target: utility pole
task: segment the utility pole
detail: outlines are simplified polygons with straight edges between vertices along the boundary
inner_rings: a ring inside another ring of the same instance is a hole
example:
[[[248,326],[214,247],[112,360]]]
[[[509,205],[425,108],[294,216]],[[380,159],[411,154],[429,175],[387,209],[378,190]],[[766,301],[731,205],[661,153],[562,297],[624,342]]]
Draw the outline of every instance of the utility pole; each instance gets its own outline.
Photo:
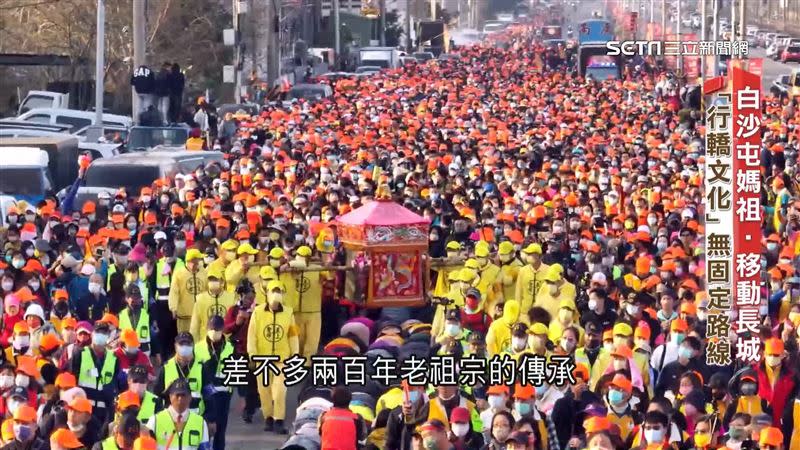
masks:
[[[677,3],[676,26],[676,34],[678,41],[680,47],[682,40],[681,28],[682,24],[682,0],[678,0]],[[677,59],[677,67],[678,71],[683,72],[683,56],[678,54]]]
[[[410,52],[413,44],[411,36],[412,26],[412,0],[406,0],[405,28],[406,42],[406,51]]]
[[[706,22],[707,10],[707,0],[701,0],[701,41],[707,41],[707,26]],[[706,74],[706,59],[704,55],[700,57],[700,70],[701,78],[705,80]]]
[[[720,0],[712,0],[712,5],[714,21],[713,23],[711,40],[715,41],[719,39],[719,4]],[[717,77],[718,73],[718,60],[719,56],[715,54],[714,59],[714,66],[712,69],[712,75]]]
[[[661,40],[664,41],[666,40],[666,32],[667,17],[666,0],[661,0]]]
[[[431,16],[431,20],[435,21],[437,17],[436,11],[437,1],[438,0],[430,0]]]
[[[340,9],[339,0],[333,0],[332,3],[333,10],[332,14],[333,18],[334,36],[334,47],[336,64],[337,66],[335,70],[339,70],[341,66],[341,42],[340,30],[341,26],[340,21]]]
[[[280,30],[280,10],[276,3],[279,0],[267,0],[267,7],[267,81],[271,87],[281,75],[280,63],[281,57],[278,42],[278,38]]]
[[[379,36],[380,42],[380,46],[386,46],[386,4],[385,0],[379,0],[379,12],[380,16],[379,23],[380,29]]]
[[[746,40],[746,27],[745,0],[739,0],[739,40]],[[785,15],[785,6],[783,9]]]
[[[649,23],[653,23],[654,21],[654,1],[656,0],[650,0],[650,12]]]
[[[146,64],[146,36],[145,0],[134,0],[133,5],[133,70],[135,71],[140,67]],[[132,86],[132,114],[134,123],[138,124],[141,112],[141,107],[138,96]]]
[[[105,28],[105,0],[97,0],[97,17],[96,32],[95,97],[95,123],[87,132],[87,142],[96,142],[103,134],[103,122],[104,86]]]
[[[239,4],[239,0],[232,0],[232,22],[234,33],[234,60],[233,62],[235,75],[235,82],[234,103],[241,103],[242,77],[241,68],[242,70],[241,60],[242,56],[241,33],[240,15]]]

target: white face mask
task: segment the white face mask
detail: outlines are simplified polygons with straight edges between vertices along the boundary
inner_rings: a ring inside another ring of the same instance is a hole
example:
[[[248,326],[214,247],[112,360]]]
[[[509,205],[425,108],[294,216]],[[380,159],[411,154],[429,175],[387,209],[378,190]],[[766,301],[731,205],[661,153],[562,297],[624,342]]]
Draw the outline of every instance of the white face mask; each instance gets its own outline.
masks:
[[[1,376],[0,377],[0,389],[6,389],[14,385],[15,377],[11,375],[3,375]]]
[[[21,374],[17,374],[15,378],[15,384],[18,386],[26,388],[29,387],[30,381],[30,377],[27,375]]]
[[[30,336],[26,336],[20,335],[14,338],[13,343],[13,347],[17,350],[18,350],[29,347],[30,345]]]
[[[222,337],[222,331],[214,330],[209,330],[207,333],[208,338],[212,340],[214,342],[218,342]]]
[[[490,408],[497,409],[502,408],[505,404],[505,400],[504,396],[500,395],[489,395],[487,399],[488,404],[489,403]]]
[[[596,299],[590,299],[588,302],[588,307],[591,311],[595,311],[598,307],[598,303]]]
[[[456,423],[451,425],[451,428],[454,435],[458,437],[462,437],[466,436],[469,431],[470,427],[470,424],[464,424]]]
[[[89,283],[88,285],[88,289],[91,294],[99,294],[101,289],[101,285],[98,283]]]
[[[512,345],[513,349],[517,351],[521,351],[525,349],[527,345],[527,339],[523,337],[512,337]]]

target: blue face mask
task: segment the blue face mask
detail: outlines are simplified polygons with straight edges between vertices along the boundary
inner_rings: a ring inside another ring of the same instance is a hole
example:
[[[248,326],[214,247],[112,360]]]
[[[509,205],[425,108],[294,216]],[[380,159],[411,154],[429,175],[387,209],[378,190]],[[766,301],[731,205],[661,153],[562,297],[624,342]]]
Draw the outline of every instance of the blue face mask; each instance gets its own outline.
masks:
[[[608,394],[608,395],[609,400],[612,404],[617,405],[623,402],[624,396],[622,392],[615,390],[610,390]]]
[[[514,405],[516,411],[519,415],[524,416],[529,415],[531,412],[531,405],[528,403],[521,403],[519,402]]]
[[[419,400],[420,396],[420,391],[416,390],[410,390],[408,396],[409,396],[409,400],[411,403],[415,403]]]

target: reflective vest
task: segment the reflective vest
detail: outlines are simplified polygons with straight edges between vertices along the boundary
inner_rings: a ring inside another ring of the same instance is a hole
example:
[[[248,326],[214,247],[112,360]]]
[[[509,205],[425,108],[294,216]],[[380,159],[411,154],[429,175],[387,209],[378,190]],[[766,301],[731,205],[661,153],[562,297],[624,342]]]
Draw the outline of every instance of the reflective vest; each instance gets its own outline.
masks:
[[[357,415],[348,409],[338,408],[334,407],[327,411],[322,418],[321,435],[321,450],[355,450],[357,437],[356,423]]]
[[[183,414],[188,414],[183,430],[179,432],[176,429],[175,424],[168,410],[164,410],[155,415],[154,435],[159,449],[168,448],[174,448],[185,450],[198,449],[203,440],[204,422],[203,418],[199,415],[188,411]]]
[[[112,436],[107,438],[102,441],[102,450],[120,450],[116,443],[115,438],[116,437]]]
[[[132,329],[136,331],[140,342],[140,349],[144,352],[149,355],[150,351],[150,321],[148,309],[142,308],[140,311],[137,324],[134,326],[131,320],[129,308],[125,308],[120,314],[119,319],[119,324],[120,330]]]
[[[167,301],[169,296],[169,291],[171,283],[172,274],[180,267],[185,266],[182,260],[176,258],[175,262],[171,270],[168,274],[164,274],[164,270],[168,263],[165,258],[161,258],[156,265],[156,285],[155,299],[158,301]]]
[[[751,415],[751,417],[764,413],[762,406],[762,399],[757,395],[750,396],[740,396],[737,401],[736,412],[738,413],[742,412]]]
[[[213,383],[215,392],[228,392],[232,393],[232,388],[224,385],[226,377],[223,372],[224,365],[224,361],[233,354],[233,347],[229,341],[225,338],[224,344],[220,353],[218,356]],[[205,362],[213,359],[208,341],[204,339],[203,341],[195,346],[195,356],[200,364]]]
[[[147,277],[144,267],[140,267],[138,276],[141,283],[140,287],[145,307],[147,307],[148,301],[148,289],[147,284],[145,281]],[[115,264],[111,264],[108,268],[106,283],[106,291],[110,293],[110,280],[112,275],[116,273],[117,269]],[[126,281],[125,285],[129,284]]]
[[[203,414],[204,410],[204,403],[202,399],[202,390],[204,383],[202,377],[202,363],[195,357],[189,372],[185,377],[189,385],[191,392],[191,396],[190,411],[197,414]],[[166,390],[172,383],[180,377],[180,375],[175,357],[169,360],[164,369],[164,386]]]
[[[106,408],[105,402],[100,399],[100,392],[104,387],[112,382],[114,377],[117,359],[115,355],[110,351],[106,351],[102,368],[99,372],[96,368],[90,347],[85,347],[81,354],[81,360],[80,371],[78,379],[78,386],[82,387],[86,393],[88,398],[96,408]]]
[[[793,424],[793,431],[788,449],[796,449],[800,448],[800,398],[796,398],[794,401],[792,406],[793,410],[791,419]]]
[[[156,403],[157,397],[149,391],[145,391],[144,396],[141,402],[141,406],[137,418],[141,424],[145,425],[156,413]]]

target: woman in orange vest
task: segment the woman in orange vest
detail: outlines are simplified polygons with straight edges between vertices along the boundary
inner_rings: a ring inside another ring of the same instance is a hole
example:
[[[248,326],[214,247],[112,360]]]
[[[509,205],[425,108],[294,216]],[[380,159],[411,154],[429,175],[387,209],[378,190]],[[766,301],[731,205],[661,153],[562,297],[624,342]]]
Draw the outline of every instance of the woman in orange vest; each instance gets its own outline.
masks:
[[[348,388],[341,386],[333,387],[331,395],[333,407],[321,415],[319,419],[319,426],[321,450],[357,450],[359,442],[363,442],[366,438],[366,427],[362,417],[350,411],[349,406],[352,396]]]

